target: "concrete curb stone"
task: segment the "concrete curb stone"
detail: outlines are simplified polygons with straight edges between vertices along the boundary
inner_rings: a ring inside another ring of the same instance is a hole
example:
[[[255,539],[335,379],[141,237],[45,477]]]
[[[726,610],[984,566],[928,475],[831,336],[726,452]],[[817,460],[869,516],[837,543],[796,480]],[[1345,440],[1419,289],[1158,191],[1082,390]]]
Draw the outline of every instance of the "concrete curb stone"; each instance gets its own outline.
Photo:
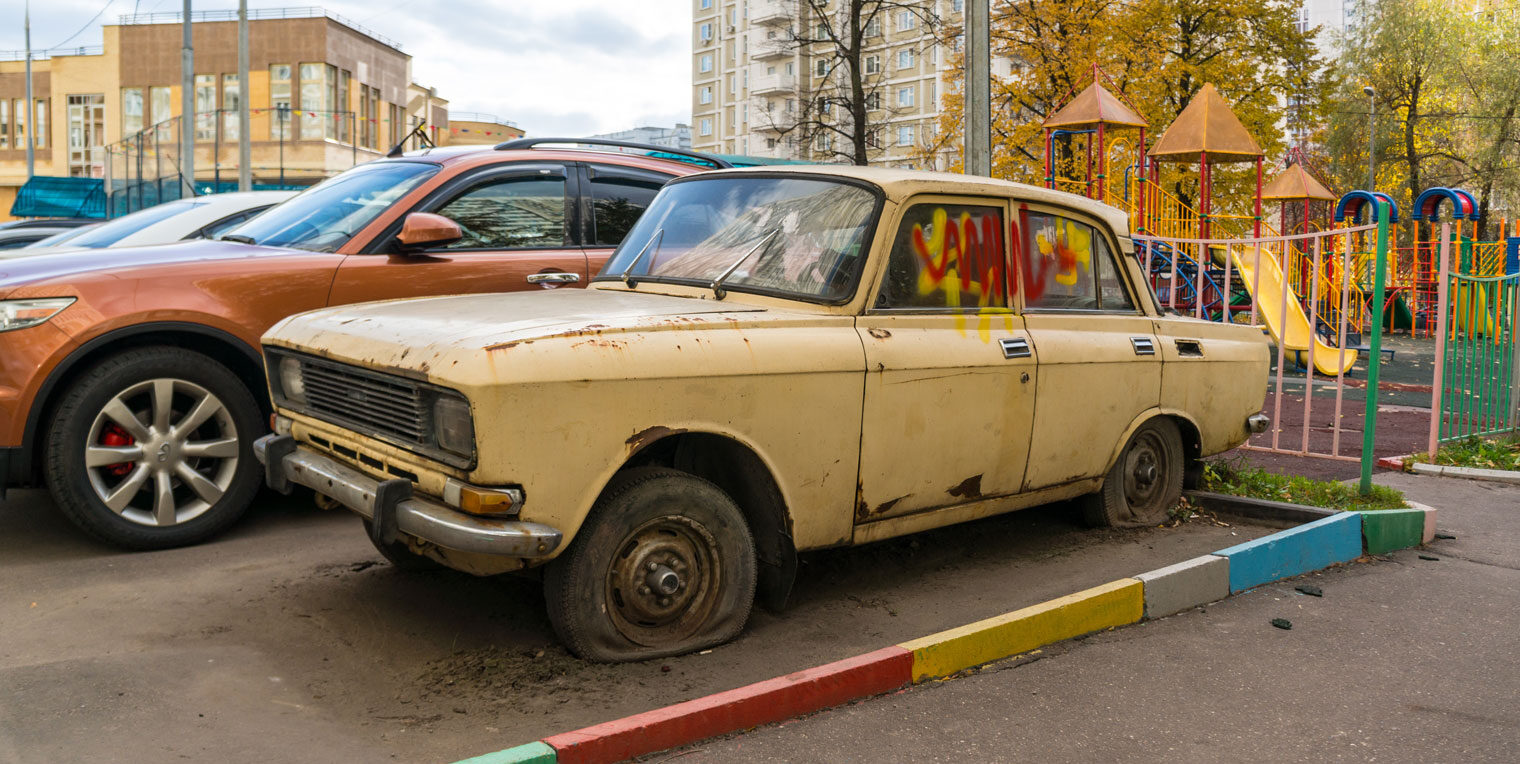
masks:
[[[1193,607],[1224,599],[1230,595],[1229,559],[1216,555],[1204,555],[1186,561],[1137,575],[1144,587],[1144,619],[1153,619],[1171,615]]]
[[[1445,477],[1470,479],[1515,484],[1520,484],[1520,471],[1475,468],[1437,465],[1420,462],[1412,465],[1411,470],[1416,473]]]
[[[1247,590],[1263,584],[1326,567],[1333,564],[1355,560],[1363,551],[1362,528],[1362,512],[1345,512],[1221,550],[1215,554],[1229,559],[1230,588],[1232,593]]]

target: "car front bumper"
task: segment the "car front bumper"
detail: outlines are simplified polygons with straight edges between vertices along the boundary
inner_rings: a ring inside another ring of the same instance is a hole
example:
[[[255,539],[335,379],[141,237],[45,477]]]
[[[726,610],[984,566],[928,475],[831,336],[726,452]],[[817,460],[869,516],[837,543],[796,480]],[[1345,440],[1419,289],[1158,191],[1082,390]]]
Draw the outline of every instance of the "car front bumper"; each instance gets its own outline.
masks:
[[[370,533],[377,542],[391,543],[399,532],[451,550],[529,559],[546,557],[557,549],[564,535],[558,529],[538,523],[468,514],[430,498],[412,495],[411,482],[401,479],[379,480],[297,443],[291,435],[271,434],[254,441],[254,456],[265,465],[266,482],[274,489],[287,493],[291,484],[303,485],[329,497],[370,520]]]

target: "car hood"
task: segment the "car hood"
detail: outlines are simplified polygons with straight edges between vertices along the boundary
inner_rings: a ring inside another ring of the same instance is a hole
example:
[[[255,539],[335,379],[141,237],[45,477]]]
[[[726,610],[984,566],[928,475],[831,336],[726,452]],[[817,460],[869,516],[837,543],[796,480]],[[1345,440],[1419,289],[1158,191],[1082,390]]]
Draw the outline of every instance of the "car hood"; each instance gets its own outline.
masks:
[[[265,344],[451,386],[573,378],[586,379],[627,374],[646,364],[653,366],[639,373],[663,373],[683,364],[711,361],[713,352],[758,355],[759,346],[750,346],[744,330],[779,325],[850,324],[851,318],[799,309],[794,311],[697,298],[599,289],[561,289],[543,292],[487,294],[367,303],[319,310],[286,318],[264,335]]]
[[[15,287],[101,272],[208,261],[235,260],[283,254],[310,256],[310,252],[265,247],[215,240],[194,240],[170,244],[128,248],[16,250],[0,257],[0,293]]]

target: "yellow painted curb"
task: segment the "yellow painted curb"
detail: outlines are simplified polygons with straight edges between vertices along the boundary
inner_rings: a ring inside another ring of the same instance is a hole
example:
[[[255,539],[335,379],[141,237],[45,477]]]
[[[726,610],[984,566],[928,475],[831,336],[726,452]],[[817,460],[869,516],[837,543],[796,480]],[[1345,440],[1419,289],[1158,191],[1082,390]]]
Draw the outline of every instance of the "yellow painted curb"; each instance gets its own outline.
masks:
[[[1139,622],[1143,613],[1143,584],[1139,579],[1127,578],[898,645],[913,653],[913,682],[947,676],[963,669],[1000,659],[1059,641],[1104,629]]]

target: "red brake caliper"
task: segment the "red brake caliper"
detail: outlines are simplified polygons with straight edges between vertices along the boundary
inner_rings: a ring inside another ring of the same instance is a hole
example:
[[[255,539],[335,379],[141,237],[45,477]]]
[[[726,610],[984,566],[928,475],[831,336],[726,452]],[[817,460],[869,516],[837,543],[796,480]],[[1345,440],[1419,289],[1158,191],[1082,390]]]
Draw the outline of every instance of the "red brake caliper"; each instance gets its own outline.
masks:
[[[118,425],[114,423],[107,423],[100,439],[101,445],[115,447],[127,446],[136,443],[131,435]],[[135,466],[135,462],[122,462],[102,467],[106,472],[114,476],[124,476],[130,473]]]

